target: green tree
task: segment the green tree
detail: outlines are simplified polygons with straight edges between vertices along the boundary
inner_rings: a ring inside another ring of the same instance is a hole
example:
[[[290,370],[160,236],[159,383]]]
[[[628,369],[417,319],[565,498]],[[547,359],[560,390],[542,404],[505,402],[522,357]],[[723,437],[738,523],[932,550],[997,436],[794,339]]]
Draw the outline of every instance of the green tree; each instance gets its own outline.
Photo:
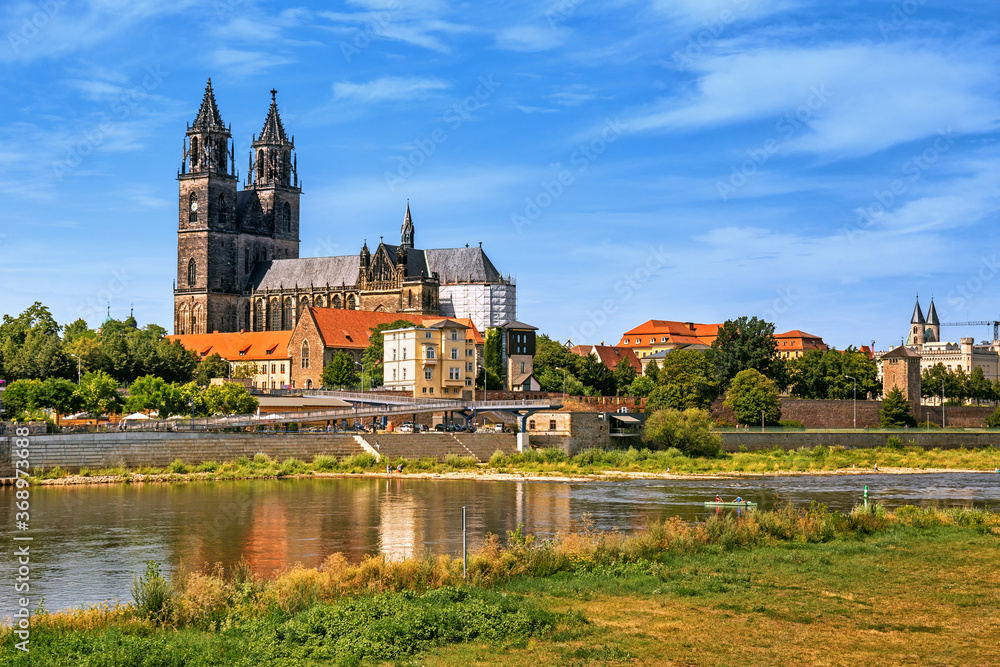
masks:
[[[342,350],[340,350],[333,357],[329,363],[324,366],[321,377],[321,381],[324,387],[333,388],[333,387],[352,386],[356,385],[359,381],[359,377],[355,369],[355,363],[352,357]]]
[[[193,378],[196,383],[202,386],[208,386],[212,378],[226,378],[229,373],[229,364],[217,353],[213,353],[198,362]]]
[[[119,411],[123,402],[117,390],[118,384],[110,375],[101,371],[86,373],[76,391],[81,406],[84,410],[96,417],[103,414],[111,414]]]
[[[968,384],[968,393],[969,397],[976,401],[976,405],[979,406],[981,401],[989,401],[993,399],[993,386],[988,379],[987,380],[981,367],[977,366],[972,371],[969,377]]]
[[[577,363],[576,376],[583,384],[585,389],[590,389],[587,395],[607,396],[614,395],[616,391],[616,385],[614,373],[599,360],[595,354],[592,353],[585,357],[577,357],[582,360]]]
[[[38,409],[41,390],[42,381],[35,379],[27,379],[13,381],[8,385],[2,396],[3,418],[9,420],[18,420],[23,418],[24,414]]]
[[[659,367],[655,359],[649,362],[645,369],[644,376],[648,378],[654,382],[654,383],[658,383],[659,373]]]
[[[997,407],[985,420],[985,426],[988,428],[996,428],[1000,427],[1000,407]]]
[[[156,411],[160,419],[164,419],[172,415],[183,415],[187,413],[187,405],[182,392],[178,386],[167,382],[161,378],[151,375],[147,375],[137,379],[129,386],[129,395],[125,403],[125,410],[130,413]]]
[[[648,416],[644,429],[643,440],[654,448],[666,448],[675,447],[690,456],[715,457],[721,452],[722,437],[713,430],[713,421],[708,411],[693,408],[682,411],[670,409],[660,410]]]
[[[187,417],[207,417],[214,414],[205,396],[207,389],[199,386],[192,381],[177,387],[180,394],[180,410],[177,414]]]
[[[647,377],[643,376],[638,376],[631,384],[628,389],[627,395],[637,397],[648,397],[657,387],[654,381]]]
[[[787,387],[787,372],[784,362],[778,356],[776,339],[774,337],[774,325],[756,317],[742,316],[734,320],[728,320],[719,328],[717,337],[708,353],[709,358],[716,369],[716,375],[723,389],[727,388],[736,375],[743,370],[754,369],[774,381],[779,388]]]
[[[486,329],[484,344],[484,365],[486,369],[500,379],[502,385],[504,372],[503,366],[502,345],[502,330],[498,328],[491,328]]]
[[[677,409],[697,408],[708,409],[721,392],[715,376],[715,368],[704,353],[696,350],[673,350],[666,355],[663,365],[658,372],[658,383],[663,392],[657,393],[658,401],[663,400],[670,407]]]
[[[616,393],[620,396],[628,395],[629,388],[638,375],[634,367],[627,358],[622,358],[615,367],[613,373],[616,385]]]
[[[898,387],[894,387],[883,400],[879,412],[879,426],[886,427],[915,426],[916,422],[912,416],[909,402],[905,399],[901,391]]]
[[[218,415],[245,414],[253,413],[258,408],[258,400],[250,394],[243,384],[227,382],[221,384],[211,385],[205,389],[202,395],[206,410],[209,414]]]
[[[70,359],[64,349],[59,335],[60,329],[48,309],[39,302],[36,302],[15,318],[4,314],[3,322],[0,326],[0,358],[3,362],[3,366],[0,370],[0,378],[9,381],[20,379],[44,379],[48,377],[75,377],[75,367],[71,369]]]
[[[75,413],[79,407],[79,400],[76,394],[77,384],[63,378],[46,378],[41,384],[38,394],[38,407],[51,409],[60,415]]]
[[[231,377],[235,379],[252,379],[256,377],[257,373],[257,364],[253,362],[246,361],[232,364]]]
[[[857,395],[860,400],[881,393],[881,384],[878,379],[878,371],[876,363],[865,354],[852,347],[842,351],[834,349],[825,351],[813,350],[806,352],[803,356],[789,361],[787,365],[790,392],[793,396],[812,399],[835,399],[844,400],[853,398],[855,383],[848,376],[857,379]]]
[[[781,413],[779,393],[775,382],[758,371],[752,368],[738,372],[730,384],[724,404],[734,412],[739,423],[748,424],[754,424],[763,419],[766,424],[776,425],[780,420]]]

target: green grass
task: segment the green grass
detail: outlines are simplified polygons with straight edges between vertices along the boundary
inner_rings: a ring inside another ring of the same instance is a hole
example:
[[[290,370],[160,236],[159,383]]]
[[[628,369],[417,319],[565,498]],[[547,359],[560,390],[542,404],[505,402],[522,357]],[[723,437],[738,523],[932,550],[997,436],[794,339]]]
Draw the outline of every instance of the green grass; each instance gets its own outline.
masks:
[[[593,531],[586,525],[545,542],[512,530],[505,546],[495,537],[470,556],[469,583],[461,581],[461,561],[427,555],[393,563],[378,555],[355,565],[334,554],[320,569],[295,568],[268,581],[254,579],[246,563],[165,582],[152,564],[136,583],[139,606],[101,607],[56,614],[42,612],[32,617],[31,655],[17,653],[10,630],[0,630],[0,664],[151,665],[324,665],[394,664],[451,665],[632,664],[738,665],[811,664],[854,665],[997,664],[1000,660],[1000,580],[995,564],[1000,557],[1000,516],[983,511],[906,508],[893,514],[871,505],[844,515],[814,504],[810,509],[716,516],[694,524],[671,520],[632,535]]]

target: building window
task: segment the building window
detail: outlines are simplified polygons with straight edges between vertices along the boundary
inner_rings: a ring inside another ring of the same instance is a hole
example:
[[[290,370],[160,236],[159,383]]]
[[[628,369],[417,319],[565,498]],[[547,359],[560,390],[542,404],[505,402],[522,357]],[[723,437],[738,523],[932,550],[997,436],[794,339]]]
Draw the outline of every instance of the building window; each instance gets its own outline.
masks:
[[[555,421],[554,419],[549,421],[549,430],[556,430],[556,419]]]
[[[472,385],[472,381],[470,378],[466,378],[465,383],[465,384],[467,387],[471,387]]]
[[[402,374],[403,380],[406,380],[407,378],[407,369],[405,368],[403,368],[403,372]]]
[[[301,367],[304,369],[308,369],[310,366],[310,352],[309,345],[307,340],[303,340],[301,348]]]
[[[197,211],[198,207],[198,197],[196,192],[192,192],[189,197],[189,223],[197,223],[198,217]]]
[[[394,348],[392,351],[392,360],[395,361],[397,360],[397,349]]]
[[[407,349],[404,347],[402,350],[402,359],[405,360],[407,359]]]
[[[426,350],[426,358],[429,359],[435,359],[435,349],[432,347],[427,347]]]
[[[468,372],[472,372],[473,370],[473,363],[469,362],[467,362],[466,365],[466,371]]]
[[[468,348],[467,350],[466,348],[466,356],[472,356],[474,355],[474,351],[472,348]]]
[[[529,420],[529,430],[535,430],[536,426],[535,425],[535,421],[533,420]]]
[[[522,374],[525,373],[525,362],[522,361],[520,364],[520,371]]]
[[[285,372],[285,365],[286,364],[282,363],[280,365],[280,371],[283,375]]]
[[[457,330],[452,330],[451,333],[451,340],[456,341],[454,340],[458,340],[458,334]]]
[[[426,331],[425,334],[424,338],[428,339],[432,338],[432,332],[430,331]]]
[[[276,364],[272,363],[271,366],[271,372],[272,374],[276,373]]]
[[[187,278],[187,282],[189,287],[194,287],[196,282],[197,269],[196,265],[196,261],[193,257],[188,264]]]
[[[459,359],[459,350],[456,348],[452,348],[451,353],[451,357],[454,361],[455,360]]]
[[[433,375],[431,369],[426,369],[425,372],[425,380],[432,380]]]
[[[394,368],[393,371],[393,381],[396,381],[397,379],[397,369]]]
[[[430,387],[429,389],[429,393],[432,394],[434,393],[434,387]]]

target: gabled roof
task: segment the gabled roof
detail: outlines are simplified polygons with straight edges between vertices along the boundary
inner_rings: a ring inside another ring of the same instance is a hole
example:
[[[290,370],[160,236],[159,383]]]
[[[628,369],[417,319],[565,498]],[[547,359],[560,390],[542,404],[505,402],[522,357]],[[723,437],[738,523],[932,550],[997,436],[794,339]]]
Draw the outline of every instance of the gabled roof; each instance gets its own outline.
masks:
[[[514,320],[504,324],[499,328],[505,329],[528,330],[537,330],[538,328],[528,324],[518,321]]]
[[[891,358],[921,358],[920,354],[904,346],[900,346],[886,353],[881,356],[882,359]]]
[[[916,300],[915,306],[913,314],[911,318],[911,324],[918,324],[922,325],[925,324],[925,319],[920,307],[919,300]]]
[[[593,353],[601,363],[613,371],[624,358],[637,372],[642,373],[642,366],[640,361],[631,348],[622,346],[592,345],[577,345],[570,348],[570,352],[582,356],[587,356]]]
[[[779,334],[775,334],[774,337],[779,339],[784,338],[795,338],[812,339],[821,340],[820,336],[807,333],[800,330],[793,330]]]
[[[466,339],[482,345],[483,339],[469,318],[443,318],[404,313],[393,313],[310,307],[309,312],[315,323],[325,346],[336,349],[363,349],[369,346],[371,330],[381,324],[389,324],[398,320],[405,320],[415,325],[430,326],[437,328],[445,328],[444,322],[450,323],[450,328],[466,329]]]
[[[193,125],[193,129],[204,130],[212,130],[225,131],[225,126],[222,120],[215,100],[210,78],[209,77],[206,87],[202,103]]]
[[[277,359],[289,358],[288,347],[292,331],[265,331],[263,332],[242,332],[175,335],[165,336],[170,341],[178,341],[187,349],[195,351],[201,358],[216,354],[229,361]]]
[[[624,333],[619,345],[631,347],[650,347],[649,337],[655,338],[653,345],[669,344],[684,345],[700,344],[711,345],[717,337],[721,324],[708,324],[661,320],[650,320]],[[662,341],[663,337],[667,338],[666,342]]]

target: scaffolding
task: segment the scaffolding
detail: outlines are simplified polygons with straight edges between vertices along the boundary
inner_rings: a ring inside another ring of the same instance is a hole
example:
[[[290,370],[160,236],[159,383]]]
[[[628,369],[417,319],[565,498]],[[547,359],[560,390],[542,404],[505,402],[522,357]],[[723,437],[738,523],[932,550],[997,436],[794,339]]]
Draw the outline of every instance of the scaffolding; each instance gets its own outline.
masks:
[[[439,303],[441,316],[471,319],[481,333],[488,328],[498,327],[516,319],[516,286],[512,283],[459,283],[441,285],[439,289]]]

